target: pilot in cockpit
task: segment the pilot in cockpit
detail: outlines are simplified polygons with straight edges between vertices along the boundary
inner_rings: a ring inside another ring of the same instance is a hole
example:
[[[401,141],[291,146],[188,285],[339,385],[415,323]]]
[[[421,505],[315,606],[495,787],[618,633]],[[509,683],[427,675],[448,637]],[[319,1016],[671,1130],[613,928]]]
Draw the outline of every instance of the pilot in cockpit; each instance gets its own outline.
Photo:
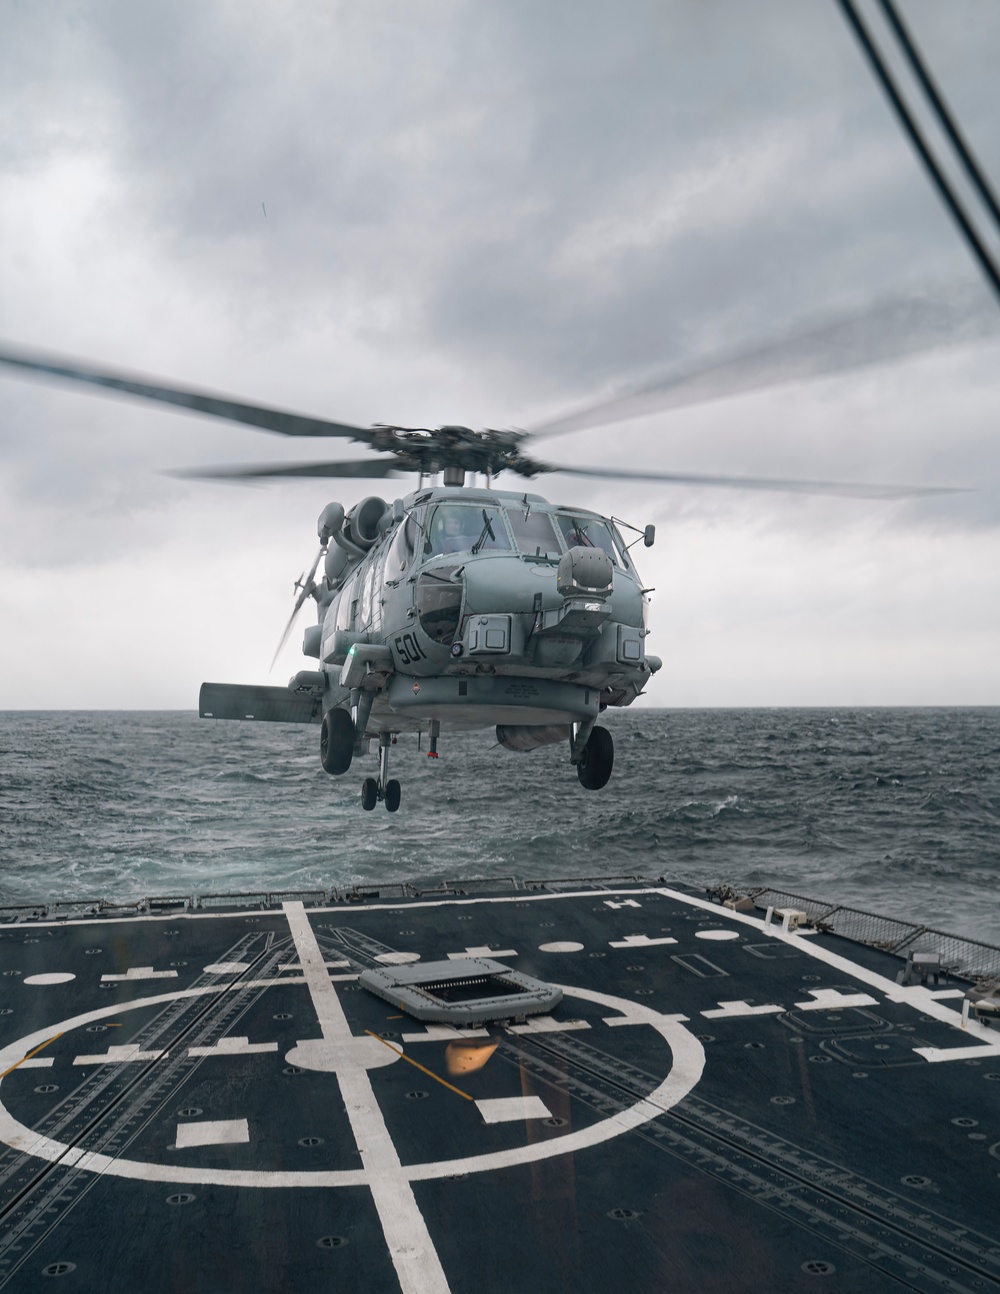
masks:
[[[473,509],[459,506],[454,507],[444,506],[438,508],[434,519],[432,538],[434,551],[438,553],[454,553],[468,551],[476,540],[479,530],[476,526],[476,517]]]

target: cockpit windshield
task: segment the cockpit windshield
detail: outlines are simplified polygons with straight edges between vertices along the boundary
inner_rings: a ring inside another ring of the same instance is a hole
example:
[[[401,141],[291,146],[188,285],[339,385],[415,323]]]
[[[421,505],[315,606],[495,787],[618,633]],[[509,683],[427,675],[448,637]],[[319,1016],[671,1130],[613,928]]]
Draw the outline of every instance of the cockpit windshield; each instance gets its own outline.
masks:
[[[423,556],[428,557],[441,554],[470,553],[474,555],[483,552],[510,550],[511,544],[500,512],[496,507],[447,503],[436,506],[430,515],[425,534]]]
[[[580,515],[560,513],[556,515],[556,521],[567,547],[598,547],[605,551],[616,566],[621,564],[609,530],[605,523],[595,518]]]
[[[519,551],[526,556],[546,557],[558,559],[561,553],[552,523],[552,518],[547,512],[530,510],[519,507],[508,507],[506,511]]]

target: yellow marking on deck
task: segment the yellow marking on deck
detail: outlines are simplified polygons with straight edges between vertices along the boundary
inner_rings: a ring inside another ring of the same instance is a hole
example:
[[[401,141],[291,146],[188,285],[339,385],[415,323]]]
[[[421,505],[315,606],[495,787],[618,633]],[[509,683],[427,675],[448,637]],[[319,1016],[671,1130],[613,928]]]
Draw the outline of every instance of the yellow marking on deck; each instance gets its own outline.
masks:
[[[376,1033],[370,1030],[365,1030],[366,1033],[375,1038],[403,1059],[430,1077],[466,1100],[474,1100],[472,1096],[459,1089],[404,1053],[401,1049],[396,1047]]]
[[[33,1050],[20,1060],[3,1072],[0,1076],[1,1080],[11,1073],[27,1060],[32,1058],[46,1047],[59,1038],[64,1035],[61,1032],[48,1039]]]

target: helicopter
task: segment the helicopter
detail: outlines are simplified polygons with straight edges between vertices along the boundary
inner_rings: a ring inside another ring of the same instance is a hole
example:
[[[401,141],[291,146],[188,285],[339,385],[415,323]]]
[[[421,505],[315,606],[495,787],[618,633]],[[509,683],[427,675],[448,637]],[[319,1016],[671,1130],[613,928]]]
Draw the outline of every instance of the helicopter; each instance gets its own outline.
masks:
[[[493,480],[503,472],[530,479],[548,472],[598,478],[890,499],[952,493],[954,487],[914,487],[665,472],[550,463],[532,455],[530,441],[884,359],[941,344],[941,303],[909,300],[886,302],[874,310],[625,390],[533,429],[415,428],[381,423],[361,428],[135,376],[81,361],[0,344],[0,364],[16,374],[60,379],[296,437],[335,437],[363,444],[376,455],[356,460],[211,468],[174,474],[204,479],[319,478],[382,479],[417,473],[417,491],[391,501],[371,495],[348,510],[332,501],[317,518],[319,548],[310,570],[296,581],[297,598],[275,660],[307,600],[316,602],[317,622],[306,629],[301,650],[317,666],[298,671],[285,687],[203,683],[198,710],[202,718],[319,724],[322,768],[340,777],[377,742],[378,772],[361,782],[362,809],[399,810],[401,783],[389,775],[390,751],[400,733],[427,734],[429,757],[437,758],[441,732],[494,727],[499,746],[520,753],[564,743],[583,790],[605,788],[615,767],[612,733],[597,721],[610,708],[631,705],[663,663],[647,651],[650,591],[638,575],[631,549],[655,542],[655,526],[638,527],[581,507],[554,505],[538,494],[496,489]],[[905,319],[905,335],[886,325]],[[621,527],[639,536],[627,545]]]

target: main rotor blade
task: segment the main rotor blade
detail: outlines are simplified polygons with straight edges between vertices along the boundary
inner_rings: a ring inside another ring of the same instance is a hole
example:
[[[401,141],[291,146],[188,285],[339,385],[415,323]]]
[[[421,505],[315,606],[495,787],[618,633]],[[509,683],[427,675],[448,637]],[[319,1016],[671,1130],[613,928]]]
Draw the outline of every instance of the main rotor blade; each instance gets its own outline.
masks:
[[[619,392],[529,430],[531,438],[543,438],[632,419],[671,409],[705,403],[735,395],[882,363],[943,345],[983,338],[996,333],[1000,326],[1000,314],[979,289],[942,300],[919,296],[890,298],[861,313],[829,319],[758,347],[719,357]]]
[[[0,363],[20,374],[40,375],[107,389],[149,401],[173,405],[190,411],[255,427],[287,436],[345,437],[370,444],[375,436],[374,430],[320,419],[266,406],[249,404],[226,396],[184,388],[115,371],[73,359],[12,347],[7,343],[0,343]]]
[[[648,481],[652,480],[682,485],[809,494],[869,499],[901,499],[969,492],[966,487],[918,487],[883,484],[845,483],[773,478],[706,474],[641,472],[593,467],[568,467],[544,464],[538,464],[542,471],[590,477]]]
[[[256,479],[290,477],[377,479],[403,476],[407,473],[399,467],[393,459],[375,459],[314,463],[264,464],[241,466],[224,466],[193,469],[170,470],[166,474],[183,479],[225,480]]]

